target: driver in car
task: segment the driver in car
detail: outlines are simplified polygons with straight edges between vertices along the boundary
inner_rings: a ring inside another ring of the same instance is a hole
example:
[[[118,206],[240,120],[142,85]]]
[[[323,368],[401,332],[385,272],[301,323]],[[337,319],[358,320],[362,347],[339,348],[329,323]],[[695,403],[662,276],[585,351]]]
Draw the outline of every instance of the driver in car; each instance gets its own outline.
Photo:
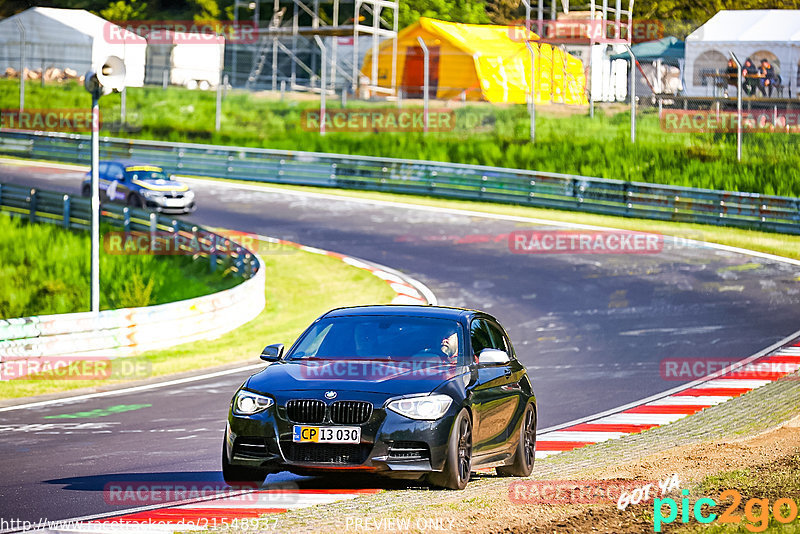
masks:
[[[447,356],[449,360],[454,361],[458,358],[458,337],[457,332],[453,331],[449,336],[442,338],[440,350],[443,354]]]

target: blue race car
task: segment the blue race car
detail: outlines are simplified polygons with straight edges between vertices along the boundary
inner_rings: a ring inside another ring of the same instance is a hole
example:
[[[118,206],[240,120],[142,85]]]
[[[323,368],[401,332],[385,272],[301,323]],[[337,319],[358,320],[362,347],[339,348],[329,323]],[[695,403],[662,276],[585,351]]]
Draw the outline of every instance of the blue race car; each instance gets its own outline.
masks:
[[[175,180],[158,166],[127,161],[100,161],[99,166],[99,188],[101,201],[120,202],[132,207],[143,208],[170,214],[187,214],[195,211],[194,193],[184,184]],[[84,178],[82,186],[82,196],[91,196],[91,172]]]

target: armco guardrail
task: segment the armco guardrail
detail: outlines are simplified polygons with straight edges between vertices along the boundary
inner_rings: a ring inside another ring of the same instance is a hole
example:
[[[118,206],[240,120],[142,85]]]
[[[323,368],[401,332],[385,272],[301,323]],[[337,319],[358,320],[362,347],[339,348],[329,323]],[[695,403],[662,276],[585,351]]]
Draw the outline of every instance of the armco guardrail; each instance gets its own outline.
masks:
[[[270,182],[373,190],[526,205],[641,218],[732,226],[795,234],[800,234],[800,199],[748,193],[727,192],[493,167],[410,160],[180,143],[104,138],[99,142],[103,159],[130,158],[161,165],[178,174]],[[0,153],[28,158],[84,163],[89,163],[89,137],[75,134],[4,131],[0,135]]]
[[[108,204],[102,206],[102,221],[119,226],[129,231],[150,233],[150,242],[175,238],[173,243],[196,252],[197,261],[208,261],[211,270],[225,269],[244,277],[245,281],[230,289],[196,298],[154,306],[102,311],[97,314],[89,312],[18,318],[0,320],[0,362],[58,356],[99,356],[112,358],[131,355],[201,339],[213,339],[255,318],[265,307],[265,275],[258,257],[224,236],[200,227],[143,210]],[[59,224],[67,228],[90,228],[90,208],[89,199],[0,183],[0,210],[33,221]]]

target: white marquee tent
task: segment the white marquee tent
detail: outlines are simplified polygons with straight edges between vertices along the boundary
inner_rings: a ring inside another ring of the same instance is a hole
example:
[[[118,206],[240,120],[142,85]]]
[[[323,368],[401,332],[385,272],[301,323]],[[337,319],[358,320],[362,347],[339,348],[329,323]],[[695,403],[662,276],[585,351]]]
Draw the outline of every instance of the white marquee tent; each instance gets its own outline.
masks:
[[[785,89],[783,96],[798,94],[800,47],[800,10],[722,10],[686,38],[685,86],[689,96],[714,96],[715,87],[713,73],[725,71],[732,50],[743,63],[748,56],[757,65],[766,57],[780,75]],[[736,89],[731,88],[734,95]]]
[[[138,87],[143,86],[146,51],[146,40],[103,19],[84,10],[35,7],[0,21],[0,74],[8,67],[19,71],[22,53],[24,53],[25,67],[30,70],[53,67],[74,69],[81,75],[111,54],[122,58],[126,66],[126,86]],[[24,42],[21,37],[24,31]]]

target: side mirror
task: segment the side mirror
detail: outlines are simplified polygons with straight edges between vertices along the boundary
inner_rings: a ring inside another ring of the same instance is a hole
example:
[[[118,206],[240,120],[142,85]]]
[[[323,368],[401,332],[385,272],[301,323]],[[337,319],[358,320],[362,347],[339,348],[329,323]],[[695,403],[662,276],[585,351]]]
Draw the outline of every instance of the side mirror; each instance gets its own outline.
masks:
[[[506,364],[510,362],[510,358],[506,352],[502,350],[490,348],[486,348],[479,353],[478,362],[479,365],[483,365],[487,364],[491,365]]]
[[[265,347],[262,352],[260,356],[261,359],[268,362],[273,362],[277,361],[282,357],[284,350],[284,344],[280,343],[276,344],[273,344]]]

